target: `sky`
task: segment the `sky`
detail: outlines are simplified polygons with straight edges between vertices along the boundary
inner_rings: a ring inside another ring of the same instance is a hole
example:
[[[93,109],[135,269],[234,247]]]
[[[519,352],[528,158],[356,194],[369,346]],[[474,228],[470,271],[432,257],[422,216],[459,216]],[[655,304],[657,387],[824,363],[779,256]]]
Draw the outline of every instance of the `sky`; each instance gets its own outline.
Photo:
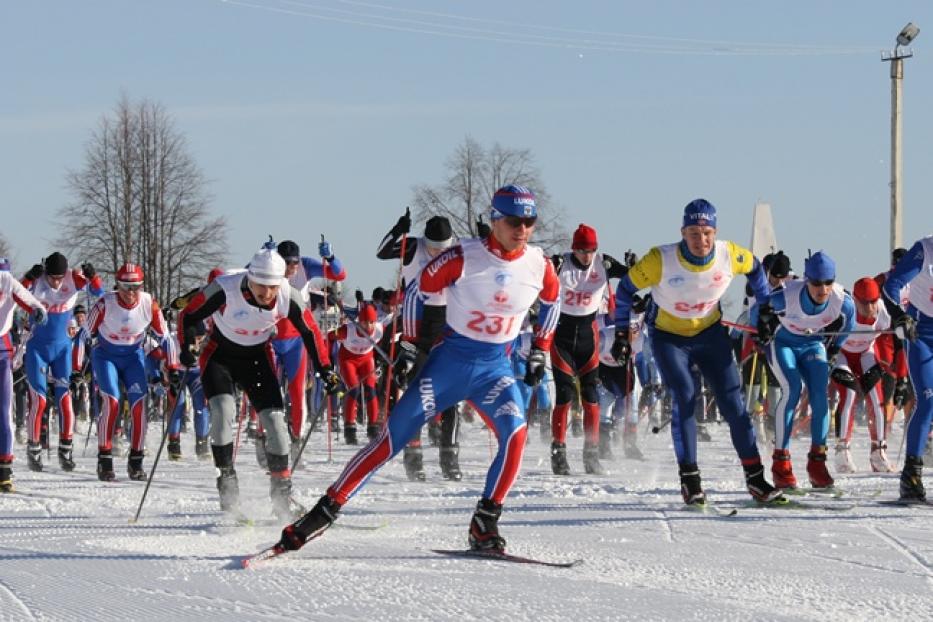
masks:
[[[931,233],[933,111],[933,60],[925,50],[933,7],[927,2],[711,2],[372,0],[39,0],[0,2],[0,212],[0,230],[12,245],[17,271],[55,250],[51,242],[62,233],[55,213],[71,200],[65,185],[66,172],[81,168],[90,134],[124,93],[132,100],[149,99],[165,105],[209,183],[213,211],[229,220],[230,265],[243,265],[267,236],[293,239],[311,256],[323,232],[349,271],[347,286],[366,289],[392,283],[398,266],[375,258],[377,244],[411,201],[413,185],[440,183],[446,176],[445,161],[468,134],[482,144],[529,149],[569,231],[582,221],[597,228],[601,250],[618,257],[678,239],[683,205],[701,196],[719,209],[719,237],[750,244],[753,205],[760,200],[772,204],[777,240],[800,272],[808,249],[825,249],[839,263],[838,278],[845,284],[887,268],[889,250],[890,69],[879,57],[909,20],[922,28],[904,72],[904,244]]]

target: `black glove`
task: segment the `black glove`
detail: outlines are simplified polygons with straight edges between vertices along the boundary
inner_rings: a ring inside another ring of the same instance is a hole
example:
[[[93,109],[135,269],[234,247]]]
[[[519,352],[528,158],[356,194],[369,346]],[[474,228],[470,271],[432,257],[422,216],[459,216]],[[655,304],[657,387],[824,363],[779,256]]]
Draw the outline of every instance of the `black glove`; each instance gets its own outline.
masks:
[[[755,340],[760,346],[764,347],[768,346],[774,337],[774,333],[778,323],[778,319],[772,308],[769,304],[765,304],[760,307],[759,312],[757,326],[757,332],[755,336]]]
[[[524,383],[530,387],[535,387],[540,383],[544,376],[545,372],[546,356],[544,351],[536,347],[532,347],[531,351],[527,360],[526,367],[526,373],[524,379]]]
[[[406,341],[399,341],[399,352],[393,367],[393,372],[396,384],[399,386],[406,386],[408,382],[408,377],[412,370],[415,366],[418,358],[418,349],[413,343]]]
[[[638,314],[643,313],[646,309],[650,299],[649,295],[642,297],[636,294],[632,296],[631,311]]]
[[[834,382],[850,389],[855,390],[858,385],[856,379],[850,370],[846,368],[837,367],[831,370],[831,378]]]
[[[364,294],[359,288],[355,292],[355,299],[358,304],[362,304],[363,303],[365,299]]]
[[[638,258],[636,254],[630,250],[627,250],[624,255],[624,262],[626,266],[630,268],[636,264],[638,260]]]
[[[327,366],[322,368],[319,374],[324,386],[324,391],[329,395],[335,395],[343,392],[343,383],[339,375],[334,370],[331,366]]]
[[[834,362],[840,351],[840,346],[833,342],[826,347],[826,351],[827,361],[831,369],[834,365]]]
[[[915,320],[898,306],[899,314],[896,311],[892,318],[892,327],[899,338],[913,342],[917,340],[917,329]]]
[[[25,273],[24,278],[32,281],[36,280],[44,274],[44,268],[42,264],[35,264]]]
[[[182,379],[182,371],[179,369],[170,369],[168,375],[169,381],[171,386],[176,387],[180,386]]]
[[[899,409],[903,408],[911,396],[911,387],[909,378],[905,377],[897,378],[893,394],[893,402],[895,407]]]
[[[406,212],[397,222],[392,229],[392,233],[394,237],[399,237],[404,234],[408,234],[411,229],[411,221],[410,208],[406,206]]]
[[[629,336],[629,331],[626,329],[616,329],[615,336],[610,352],[611,356],[623,367],[627,367],[632,351]]]
[[[196,355],[192,350],[193,346],[186,346],[188,345],[182,347],[179,353],[179,362],[186,367],[195,367],[198,363]]]
[[[97,275],[96,271],[94,267],[89,261],[81,265],[81,269],[84,276],[89,280],[93,279]]]
[[[868,394],[881,379],[884,373],[880,365],[876,364],[865,371],[860,380],[860,387],[863,394]]]
[[[491,232],[491,228],[489,224],[485,223],[481,214],[476,222],[476,229],[478,238],[485,238],[489,236]]]

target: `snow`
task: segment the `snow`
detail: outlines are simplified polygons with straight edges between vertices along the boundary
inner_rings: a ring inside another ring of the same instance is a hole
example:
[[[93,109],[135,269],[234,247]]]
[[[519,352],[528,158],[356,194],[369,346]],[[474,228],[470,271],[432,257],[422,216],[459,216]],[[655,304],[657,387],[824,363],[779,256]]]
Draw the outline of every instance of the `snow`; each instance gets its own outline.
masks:
[[[623,460],[619,446],[608,476],[582,475],[582,439],[569,438],[570,478],[551,475],[547,446],[532,429],[522,471],[499,525],[513,553],[553,560],[585,559],[583,565],[563,569],[441,557],[429,549],[465,547],[467,524],[482,487],[491,447],[488,432],[477,423],[463,425],[461,459],[465,479],[454,484],[440,478],[436,449],[425,446],[427,483],[408,482],[399,456],[376,475],[345,508],[336,526],[300,551],[248,570],[240,569],[240,559],[277,541],[282,524],[270,517],[267,478],[257,466],[251,441],[243,445],[237,463],[244,511],[257,520],[253,527],[238,526],[218,510],[213,466],[195,459],[192,438],[183,439],[184,460],[161,462],[139,522],[130,525],[145,484],[127,481],[123,460],[117,460],[119,482],[104,485],[95,478],[94,440],[86,458],[76,449],[77,470],[62,473],[53,454],[43,473],[29,473],[19,446],[14,478],[19,494],[0,495],[0,620],[331,620],[609,620],[824,620],[933,619],[933,512],[928,508],[880,507],[867,498],[881,488],[881,499],[896,496],[897,475],[869,473],[867,439],[855,440],[853,454],[862,472],[836,478],[848,495],[840,499],[807,497],[815,503],[857,506],[847,511],[771,510],[745,507],[747,496],[726,426],[713,427],[713,442],[700,445],[700,463],[708,496],[722,507],[739,507],[737,517],[725,518],[682,510],[669,432],[641,437],[646,462]],[[332,462],[327,460],[325,434],[313,434],[304,467],[295,474],[296,498],[311,506],[355,451],[335,437]],[[147,472],[160,439],[160,424],[152,423],[148,435]],[[807,438],[793,444],[798,474],[803,474]],[[893,460],[902,433],[897,423],[891,441]]]

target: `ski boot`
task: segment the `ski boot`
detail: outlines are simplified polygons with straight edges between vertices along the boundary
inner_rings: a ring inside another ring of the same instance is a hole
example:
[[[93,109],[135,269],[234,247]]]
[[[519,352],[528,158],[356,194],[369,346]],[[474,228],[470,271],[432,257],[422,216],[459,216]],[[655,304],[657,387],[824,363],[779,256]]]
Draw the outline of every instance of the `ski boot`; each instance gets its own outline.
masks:
[[[218,476],[216,479],[216,483],[220,498],[220,507],[222,511],[229,512],[236,512],[238,509],[239,491],[237,475],[233,466],[218,467]]]
[[[278,520],[285,521],[293,521],[303,513],[299,505],[292,501],[292,483],[291,474],[288,468],[289,455],[269,455],[268,457],[270,468],[270,496],[272,503],[272,510]]]
[[[67,440],[60,440],[58,448],[58,458],[61,470],[68,472],[73,471],[75,467],[75,463],[73,459],[73,444],[71,439]]]
[[[683,500],[686,505],[693,505],[702,506],[706,504],[706,495],[702,489],[700,473],[697,464],[679,464],[679,475],[681,483],[681,491]]]
[[[22,445],[26,444],[27,439],[24,425],[20,425],[16,426],[14,436],[15,436],[15,440],[18,445]]]
[[[697,424],[696,428],[697,432],[697,440],[700,442],[712,442],[712,437],[709,432],[706,424]]]
[[[752,464],[743,464],[747,489],[751,496],[757,501],[761,503],[773,503],[783,499],[783,494],[781,490],[771,485],[764,477],[764,468],[759,459],[758,461]]]
[[[421,446],[416,447],[406,446],[403,452],[403,461],[407,477],[411,481],[426,481],[426,476],[423,465],[423,454]]]
[[[180,438],[176,437],[174,438],[170,437],[167,444],[168,459],[172,461],[179,461],[183,458],[181,447]]]
[[[610,460],[614,459],[612,448],[612,443],[613,425],[607,421],[600,424],[600,429],[598,449],[599,449],[598,454],[599,459]]]
[[[211,457],[210,438],[206,436],[204,437],[196,437],[195,451],[198,460],[209,460]]]
[[[459,464],[459,445],[456,444],[448,447],[441,447],[439,451],[439,461],[442,473],[445,478],[452,481],[460,481],[462,478],[462,473]]]
[[[41,444],[31,443],[31,442],[27,444],[27,463],[30,471],[39,472],[43,471],[42,454],[42,448]]]
[[[583,455],[583,461],[585,473],[597,475],[608,475],[607,471],[600,462],[599,457],[599,448],[598,443],[587,443],[584,444]]]
[[[926,501],[925,489],[922,480],[922,473],[923,461],[921,457],[913,456],[908,455],[905,460],[905,464],[901,473],[899,486],[900,500],[907,502],[922,502]]]
[[[97,476],[100,481],[110,482],[115,481],[116,478],[113,466],[112,452],[110,451],[99,450],[97,466]]]
[[[135,481],[147,481],[147,475],[143,468],[143,462],[144,454],[143,450],[131,450],[129,455],[127,468],[129,479]]]
[[[247,439],[256,440],[258,436],[258,427],[257,422],[253,420],[249,420],[246,427],[246,435]]]
[[[433,417],[428,423],[427,427],[428,429],[428,439],[430,446],[435,447],[440,446],[441,440],[441,426]]]
[[[371,441],[377,437],[380,432],[381,426],[377,424],[368,424],[366,429],[367,439]]]
[[[833,487],[834,481],[826,467],[826,446],[812,446],[808,456],[807,471],[812,488],[828,489]]]
[[[584,434],[583,418],[582,413],[574,412],[571,416],[571,433],[574,438],[581,438]]]
[[[12,480],[12,459],[4,459],[0,461],[0,493],[10,493],[15,492]]]
[[[797,489],[797,481],[793,472],[791,458],[789,450],[775,449],[772,456],[772,474],[775,488],[784,489]]]
[[[839,473],[856,473],[856,468],[851,456],[850,443],[844,440],[839,440],[835,447],[835,464],[836,468]]]
[[[265,434],[257,435],[255,441],[255,451],[257,463],[264,470],[268,470],[268,464],[266,450],[266,438]]]
[[[355,423],[354,424],[346,423],[343,432],[344,436],[345,444],[350,445],[358,445],[357,434],[357,427]]]
[[[313,508],[297,521],[284,528],[279,542],[276,546],[284,550],[292,551],[300,549],[307,541],[317,538],[338,519],[341,505],[325,494],[318,501]]]
[[[487,498],[483,498],[478,503],[470,524],[468,540],[471,549],[479,551],[494,551],[505,552],[506,542],[498,533],[498,523],[502,510],[502,505],[498,504]]]
[[[564,443],[553,442],[551,445],[551,460],[552,472],[556,475],[570,475],[570,469],[566,455],[566,444]]]
[[[891,473],[897,470],[890,462],[886,454],[886,450],[887,446],[884,440],[879,442],[872,442],[872,447],[870,455],[870,464],[873,472]]]

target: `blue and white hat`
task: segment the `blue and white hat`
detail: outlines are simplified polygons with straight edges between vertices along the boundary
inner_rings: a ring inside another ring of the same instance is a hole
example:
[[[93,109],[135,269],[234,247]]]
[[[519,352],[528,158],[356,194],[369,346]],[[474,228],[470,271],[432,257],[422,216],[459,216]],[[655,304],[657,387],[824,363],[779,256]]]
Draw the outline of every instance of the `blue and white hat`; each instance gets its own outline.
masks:
[[[5,257],[0,257],[0,271],[11,271],[11,263],[9,259]]]
[[[492,209],[490,217],[493,221],[507,216],[528,217],[537,217],[535,194],[527,187],[516,185],[506,185],[495,192],[491,204]]]
[[[684,207],[683,227],[694,226],[707,226],[717,228],[717,221],[716,208],[705,199],[700,198],[692,201]]]

